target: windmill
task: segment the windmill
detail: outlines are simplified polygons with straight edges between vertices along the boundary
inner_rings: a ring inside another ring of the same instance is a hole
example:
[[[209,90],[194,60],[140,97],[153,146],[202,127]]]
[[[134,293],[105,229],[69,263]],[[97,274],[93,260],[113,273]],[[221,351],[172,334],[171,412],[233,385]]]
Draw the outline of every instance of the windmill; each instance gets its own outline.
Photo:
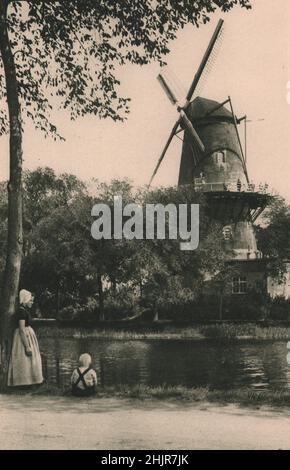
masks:
[[[231,258],[244,261],[260,259],[261,255],[257,247],[253,223],[265,208],[269,200],[269,195],[255,191],[255,187],[249,180],[246,162],[246,145],[244,150],[237,126],[243,121],[247,121],[245,116],[239,119],[235,114],[232,101],[230,96],[220,103],[210,99],[197,96],[197,88],[215,53],[223,27],[223,20],[219,20],[202,60],[182,105],[179,101],[163,73],[159,74],[158,79],[167,96],[178,112],[178,118],[172,129],[152,175],[149,186],[157,172],[159,167],[165,156],[173,137],[184,131],[178,182],[179,185],[193,185],[195,191],[202,191],[208,203],[211,218],[222,224],[226,235],[225,242],[225,248]]]
[[[221,35],[224,21],[220,19],[215,30],[204,55],[186,96],[185,102],[181,107],[174,93],[171,89],[165,78],[161,73],[158,75],[158,79],[165,92],[172,104],[176,106],[179,114],[179,118],[174,125],[156,166],[150,180],[149,185],[150,186],[154,177],[158,171],[159,167],[163,160],[173,138],[176,135],[184,128],[186,128],[192,139],[191,144],[193,148],[193,157],[196,163],[205,150],[204,145],[192,124],[187,115],[187,108],[190,103],[208,63],[209,63],[210,59],[214,53],[215,48]]]

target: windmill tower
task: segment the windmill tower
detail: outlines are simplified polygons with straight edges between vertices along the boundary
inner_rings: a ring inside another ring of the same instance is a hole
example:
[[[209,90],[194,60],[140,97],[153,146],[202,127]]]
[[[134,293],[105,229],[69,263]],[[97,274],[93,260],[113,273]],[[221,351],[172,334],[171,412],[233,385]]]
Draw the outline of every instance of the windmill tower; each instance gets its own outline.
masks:
[[[229,262],[234,262],[240,266],[241,275],[233,283],[233,293],[242,293],[261,284],[266,285],[265,272],[265,264],[257,247],[253,224],[268,203],[270,196],[264,192],[256,191],[254,185],[249,180],[245,156],[241,142],[238,126],[244,118],[237,119],[233,109],[232,101],[230,97],[221,103],[208,99],[194,96],[197,86],[212,55],[222,31],[223,22],[221,19],[217,26],[188,92],[184,105],[180,105],[163,75],[159,75],[159,80],[170,101],[176,106],[179,113],[179,117],[172,130],[152,176],[150,183],[154,177],[161,163],[174,136],[184,131],[181,159],[178,182],[179,185],[192,184],[196,191],[202,191],[208,201],[212,218],[222,223],[225,246]]]

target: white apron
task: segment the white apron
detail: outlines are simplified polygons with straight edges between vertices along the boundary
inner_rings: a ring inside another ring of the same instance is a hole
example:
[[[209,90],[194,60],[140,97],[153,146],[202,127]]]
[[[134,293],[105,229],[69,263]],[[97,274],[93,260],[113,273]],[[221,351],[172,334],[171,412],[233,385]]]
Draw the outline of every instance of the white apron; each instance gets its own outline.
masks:
[[[15,329],[13,340],[11,355],[9,363],[8,376],[8,386],[15,386],[39,384],[43,383],[42,363],[37,339],[34,330],[29,326],[25,328],[25,333],[32,352],[32,356],[27,356],[25,353],[25,348],[21,340],[19,328]]]

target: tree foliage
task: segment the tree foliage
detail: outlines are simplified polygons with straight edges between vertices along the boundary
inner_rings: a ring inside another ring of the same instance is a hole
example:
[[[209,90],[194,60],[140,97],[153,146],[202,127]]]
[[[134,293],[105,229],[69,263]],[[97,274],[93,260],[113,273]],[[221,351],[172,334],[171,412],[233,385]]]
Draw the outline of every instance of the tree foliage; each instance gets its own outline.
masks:
[[[290,230],[290,206],[282,197],[276,197],[267,208],[263,216],[262,224],[257,228],[258,242],[261,250],[266,256],[277,257],[286,260],[290,260],[290,240],[289,236]]]
[[[131,301],[131,308],[155,310],[164,310],[188,304],[197,298],[202,288],[206,273],[215,273],[223,268],[225,260],[222,242],[222,231],[220,226],[212,223],[207,214],[207,207],[202,195],[198,195],[189,187],[160,189],[149,191],[145,189],[134,189],[129,181],[112,180],[111,184],[94,182],[94,190],[72,175],[56,175],[51,168],[40,168],[32,172],[26,172],[24,180],[24,244],[25,248],[21,280],[21,284],[35,292],[39,304],[45,309],[45,314],[52,313],[47,311],[75,305],[78,310],[93,299],[96,304],[99,299],[99,280],[101,276],[105,306],[111,304],[116,310],[116,304],[121,301],[124,309],[123,316]],[[179,244],[180,240],[155,240],[122,239],[94,240],[90,233],[92,221],[91,210],[95,203],[102,202],[113,207],[113,199],[116,194],[122,195],[123,205],[133,202],[144,205],[147,203],[200,204],[200,245],[197,251],[181,251]],[[7,203],[4,192],[0,201],[0,207],[4,213]]]
[[[260,225],[256,227],[258,247],[265,256],[269,257],[269,270],[270,274],[282,280],[286,269],[286,264],[285,262],[290,260],[290,240],[289,236],[290,230],[290,207],[283,197],[275,197],[264,212]]]
[[[115,120],[122,120],[128,112],[128,98],[120,95],[119,66],[130,63],[144,65],[155,59],[162,65],[171,41],[175,39],[178,31],[190,22],[196,26],[209,21],[211,13],[218,9],[225,12],[237,5],[250,9],[250,0],[201,0],[192,2],[165,0],[115,0],[111,2],[100,0],[65,0],[61,1],[43,0],[24,1],[10,0],[8,8],[8,30],[16,68],[18,91],[22,107],[23,118],[27,117],[32,120],[34,125],[50,135],[59,136],[58,132],[50,117],[53,105],[68,110],[72,119],[88,114],[94,114],[102,118],[110,117]],[[8,130],[8,120],[4,103],[6,99],[6,89],[3,70],[0,70],[0,98],[2,102],[0,118],[0,133]]]

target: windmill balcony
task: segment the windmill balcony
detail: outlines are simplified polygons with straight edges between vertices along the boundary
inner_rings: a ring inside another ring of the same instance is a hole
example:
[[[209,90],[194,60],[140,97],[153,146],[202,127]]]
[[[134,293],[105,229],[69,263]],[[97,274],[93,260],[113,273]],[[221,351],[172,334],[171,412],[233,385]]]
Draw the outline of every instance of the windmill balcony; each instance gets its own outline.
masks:
[[[256,187],[256,185],[252,183],[245,184],[240,182],[239,180],[231,180],[223,182],[209,182],[204,178],[194,178],[194,187],[196,191],[205,192],[216,192],[223,191],[236,192],[250,192],[248,193],[258,192],[262,194],[270,194],[270,192],[267,184],[263,185],[261,184]]]

